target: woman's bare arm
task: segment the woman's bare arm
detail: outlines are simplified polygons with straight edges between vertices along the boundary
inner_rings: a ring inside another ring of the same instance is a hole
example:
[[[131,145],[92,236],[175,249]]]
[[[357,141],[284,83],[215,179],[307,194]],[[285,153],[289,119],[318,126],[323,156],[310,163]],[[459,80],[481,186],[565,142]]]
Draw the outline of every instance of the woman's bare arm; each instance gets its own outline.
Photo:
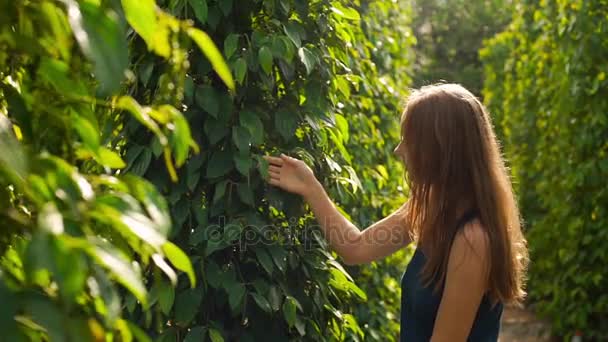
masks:
[[[450,250],[444,289],[435,322],[431,342],[463,341],[467,340],[488,283],[490,250],[489,249],[489,242],[478,220],[463,226],[464,229],[456,234]]]
[[[305,163],[297,159],[283,155],[279,158],[266,156],[265,158],[270,164],[269,170],[270,178],[269,183],[288,191],[300,194],[310,206],[328,243],[347,264],[356,264],[367,263],[390,255],[411,242],[408,232],[408,225],[405,220],[404,215],[405,204],[388,216],[361,231],[343,215],[339,211],[311,170]]]

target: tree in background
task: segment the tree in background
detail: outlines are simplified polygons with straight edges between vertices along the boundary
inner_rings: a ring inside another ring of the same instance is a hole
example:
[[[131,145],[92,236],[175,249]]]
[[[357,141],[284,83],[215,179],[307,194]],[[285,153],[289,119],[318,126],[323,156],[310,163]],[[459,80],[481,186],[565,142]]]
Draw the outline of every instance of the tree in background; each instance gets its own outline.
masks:
[[[516,1],[513,20],[506,30],[487,42],[481,54],[485,72],[484,97],[487,104],[496,117],[495,123],[501,130],[527,229],[531,257],[529,289],[530,299],[542,315],[550,318],[556,333],[568,337],[578,329],[590,340],[604,340],[608,338],[608,278],[606,274],[608,231],[608,189],[605,184],[608,174],[608,97],[607,65],[608,45],[608,3],[604,1]]]
[[[415,62],[412,69],[413,85],[417,87],[443,80],[461,84],[480,97],[483,84],[483,68],[477,52],[482,46],[483,39],[491,37],[502,30],[508,23],[511,17],[512,0],[482,0],[478,1],[456,0],[412,0],[413,14],[412,27],[417,42],[415,46]]]

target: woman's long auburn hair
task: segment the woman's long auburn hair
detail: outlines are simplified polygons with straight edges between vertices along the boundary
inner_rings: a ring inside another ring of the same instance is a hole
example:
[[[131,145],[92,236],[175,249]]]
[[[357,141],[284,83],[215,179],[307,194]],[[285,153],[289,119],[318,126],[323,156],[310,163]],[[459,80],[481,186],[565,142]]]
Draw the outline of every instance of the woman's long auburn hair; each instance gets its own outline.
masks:
[[[437,279],[434,290],[438,292],[444,284],[451,244],[459,228],[456,224],[465,210],[476,210],[488,241],[490,254],[488,284],[488,292],[491,302],[520,303],[525,296],[524,286],[528,257],[526,240],[522,234],[520,216],[510,181],[488,113],[479,100],[465,88],[457,84],[436,84],[422,87],[411,92],[401,119],[401,129],[403,153],[411,195],[405,214],[412,226],[411,232],[419,247],[423,247],[427,261],[422,271],[422,277],[427,287]]]

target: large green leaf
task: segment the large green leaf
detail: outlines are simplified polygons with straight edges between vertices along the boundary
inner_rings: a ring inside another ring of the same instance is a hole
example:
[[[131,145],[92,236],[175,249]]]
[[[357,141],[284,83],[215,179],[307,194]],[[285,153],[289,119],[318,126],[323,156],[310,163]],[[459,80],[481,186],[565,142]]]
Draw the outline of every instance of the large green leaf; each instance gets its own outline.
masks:
[[[255,112],[245,110],[240,112],[239,117],[241,126],[245,127],[249,132],[252,138],[252,143],[257,145],[263,143],[264,129],[263,123]]]
[[[184,340],[184,342],[199,342],[204,340],[207,328],[201,326],[198,326],[191,328]]]
[[[186,325],[192,321],[197,313],[199,309],[201,303],[203,292],[202,294],[201,289],[195,288],[185,290],[177,294],[174,307],[175,311],[175,319],[178,324]]]
[[[203,53],[209,60],[214,69],[229,89],[234,90],[234,81],[230,72],[230,70],[226,64],[221,54],[209,36],[204,32],[194,28],[189,28],[187,31],[188,35],[192,38],[199,47]]]
[[[164,28],[160,28],[156,13],[156,4],[154,0],[121,0],[127,21],[131,26],[145,41],[149,49],[154,51],[164,57],[168,57],[170,53],[167,36],[169,32]]]
[[[297,113],[282,111],[280,111],[275,114],[274,119],[275,123],[275,127],[279,134],[287,141],[291,140],[294,136],[296,130],[298,126],[298,117]]]
[[[100,5],[93,2],[84,2],[66,1],[69,14],[68,18],[77,42],[84,53],[94,62],[94,73],[100,84],[99,90],[102,95],[106,96],[118,91],[128,65],[128,48],[124,32],[118,22],[116,13],[109,10],[104,10]]]
[[[305,65],[306,71],[309,76],[311,72],[312,72],[315,66],[318,62],[318,58],[312,51],[305,47],[303,47],[298,50],[298,55],[300,59],[301,62]]]
[[[227,59],[229,59],[234,53],[237,49],[238,45],[239,36],[235,34],[231,34],[225,39],[224,44],[224,54]]]
[[[254,293],[250,293],[259,307],[263,310],[268,313],[272,313],[272,309],[268,300],[260,294],[253,292]]]
[[[110,271],[114,278],[126,288],[141,302],[145,305],[147,302],[146,290],[143,284],[140,273],[122,254],[122,253],[105,243],[98,243],[96,246],[89,250],[92,256],[102,265]]]
[[[174,303],[175,295],[175,290],[173,286],[169,283],[162,281],[159,286],[158,297],[158,301],[160,306],[163,313],[169,314]]]
[[[230,307],[233,312],[237,312],[241,305],[246,292],[245,286],[240,283],[235,281],[229,284],[225,285],[226,290],[228,294],[228,299]]]
[[[272,274],[274,269],[273,265],[272,260],[267,251],[262,247],[257,247],[259,248],[255,248],[255,253],[258,260],[264,269],[268,274]]]
[[[208,12],[208,8],[207,1],[205,0],[188,0],[188,1],[193,9],[196,17],[201,24],[205,24],[207,22]]]
[[[28,166],[26,156],[21,145],[19,143],[15,136],[10,120],[5,115],[0,115],[0,170],[7,172],[13,179],[18,186],[24,181],[27,174]]]
[[[239,84],[243,84],[244,79],[247,72],[247,63],[245,59],[241,57],[236,60],[233,67],[234,69],[236,80],[237,80]]]
[[[237,147],[240,151],[245,152],[249,151],[250,146],[251,142],[251,136],[248,129],[244,127],[240,126],[235,126],[232,131],[232,135],[233,141]]]
[[[208,162],[207,167],[206,176],[209,178],[213,178],[222,176],[230,172],[233,168],[232,153],[229,151],[217,151],[212,154]]]
[[[173,266],[180,270],[185,272],[188,276],[192,287],[196,286],[196,279],[192,264],[190,260],[186,254],[178,247],[174,244],[170,242],[166,242],[162,248],[165,255],[171,262]]]
[[[210,329],[209,330],[209,336],[212,342],[224,342],[224,337],[223,339],[222,334],[217,330],[212,328]]]
[[[219,113],[220,108],[219,97],[215,89],[212,87],[204,85],[197,87],[195,94],[195,102],[211,115],[215,118],[217,118]]]
[[[261,47],[259,51],[258,56],[259,63],[263,70],[268,74],[270,74],[272,70],[272,64],[273,58],[271,50],[268,47],[264,46],[262,47]]]
[[[283,315],[285,319],[290,327],[293,327],[296,321],[296,303],[294,298],[288,295],[283,304]]]

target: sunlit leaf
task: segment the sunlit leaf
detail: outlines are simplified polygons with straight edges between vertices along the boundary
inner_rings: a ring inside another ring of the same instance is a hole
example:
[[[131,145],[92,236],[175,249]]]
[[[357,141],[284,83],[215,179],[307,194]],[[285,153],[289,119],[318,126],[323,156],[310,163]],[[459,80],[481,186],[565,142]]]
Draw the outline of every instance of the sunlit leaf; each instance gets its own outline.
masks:
[[[272,61],[273,59],[271,50],[268,47],[264,46],[262,47],[261,47],[258,53],[258,57],[259,63],[263,70],[268,74],[270,74],[272,70]]]
[[[234,90],[234,82],[229,68],[226,64],[221,54],[209,36],[204,32],[194,28],[189,28],[187,31],[188,35],[192,38],[212,64],[213,68],[224,82],[229,89]]]
[[[84,2],[66,1],[68,12],[68,18],[76,39],[82,50],[93,62],[95,76],[100,82],[100,94],[105,95],[110,95],[118,90],[123,79],[128,65],[128,47],[126,42],[125,35],[118,22],[118,16],[112,10],[105,10],[99,5],[92,2]]]
[[[193,288],[196,284],[196,279],[192,265],[188,256],[178,247],[174,244],[170,242],[166,242],[162,248],[165,255],[171,262],[173,266],[187,274],[190,280],[191,286]]]

